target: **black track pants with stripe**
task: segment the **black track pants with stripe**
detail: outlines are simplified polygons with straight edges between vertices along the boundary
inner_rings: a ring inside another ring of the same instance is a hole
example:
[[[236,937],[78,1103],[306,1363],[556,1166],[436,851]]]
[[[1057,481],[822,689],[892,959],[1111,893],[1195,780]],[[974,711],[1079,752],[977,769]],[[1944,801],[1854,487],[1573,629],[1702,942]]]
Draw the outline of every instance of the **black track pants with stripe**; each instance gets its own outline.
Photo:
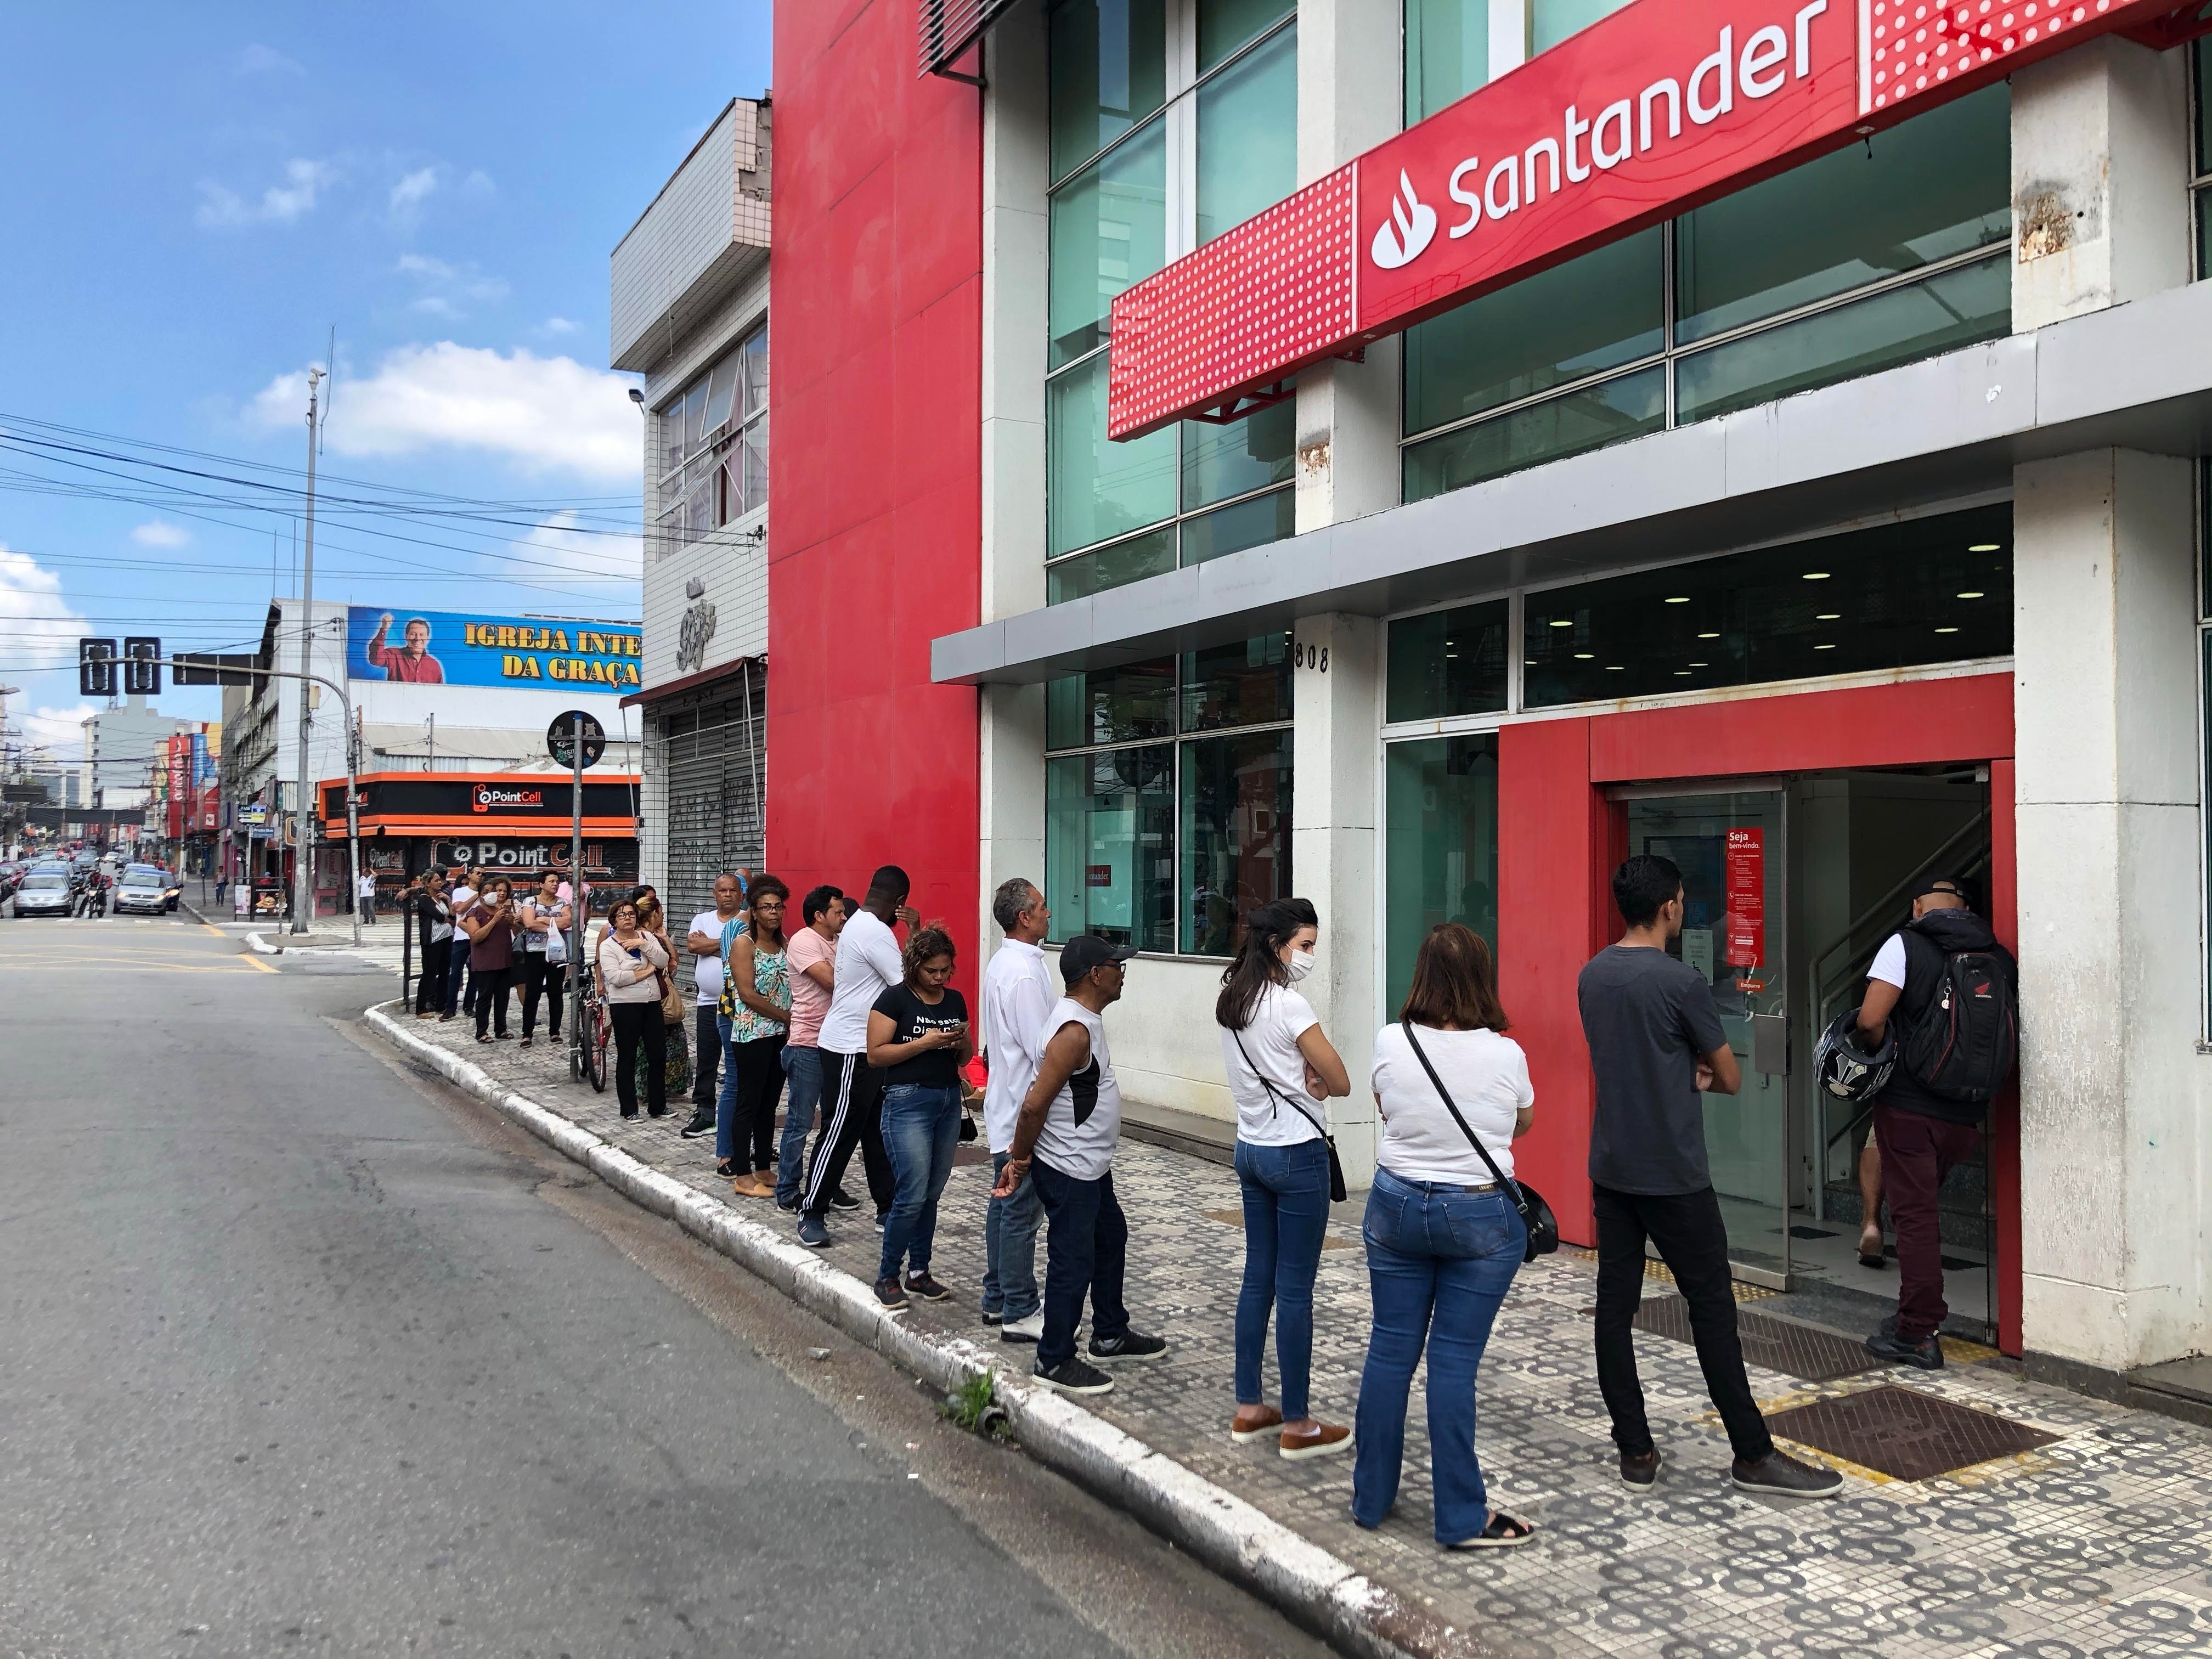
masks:
[[[856,1146],[861,1152],[867,1185],[878,1214],[889,1212],[894,1195],[894,1182],[881,1134],[882,1073],[866,1064],[864,1055],[842,1054],[824,1048],[820,1052],[823,1073],[823,1126],[818,1133],[801,1201],[802,1212],[818,1219],[825,1215]]]

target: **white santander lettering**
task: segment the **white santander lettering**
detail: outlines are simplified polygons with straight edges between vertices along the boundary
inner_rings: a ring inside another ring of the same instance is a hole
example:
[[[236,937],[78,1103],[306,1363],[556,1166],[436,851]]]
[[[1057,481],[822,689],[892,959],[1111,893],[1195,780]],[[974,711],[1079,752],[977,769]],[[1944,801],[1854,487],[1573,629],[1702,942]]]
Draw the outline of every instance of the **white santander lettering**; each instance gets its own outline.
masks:
[[[1656,82],[1644,90],[1640,97],[1641,112],[1640,149],[1648,151],[1653,147],[1652,107],[1656,96],[1664,93],[1668,111],[1668,137],[1680,137],[1681,130],[1680,88],[1671,77]]]
[[[1493,166],[1486,176],[1484,197],[1486,214],[1492,220],[1504,220],[1520,205],[1519,188],[1520,157],[1510,155]],[[1502,175],[1510,187],[1507,199],[1502,204],[1498,201],[1496,185]]]
[[[1738,81],[1747,98],[1764,98],[1780,89],[1785,84],[1786,70],[1780,66],[1790,55],[1790,40],[1780,27],[1770,25],[1759,29],[1745,43],[1739,62]]]
[[[1540,152],[1547,155],[1550,191],[1556,195],[1561,187],[1560,155],[1558,142],[1547,137],[1528,145],[1524,156],[1527,170],[1526,201],[1533,206],[1539,198],[1537,165],[1537,157]]]
[[[1590,169],[1580,163],[1577,150],[1577,141],[1583,134],[1588,132],[1591,124],[1577,119],[1577,106],[1570,105],[1565,111],[1565,171],[1570,182],[1580,183],[1590,176]]]
[[[1633,142],[1631,104],[1624,99],[1607,106],[1598,117],[1591,135],[1591,155],[1595,166],[1601,169],[1611,169],[1631,155]],[[1617,149],[1608,146],[1606,136],[1608,126],[1617,125],[1619,139]]]
[[[1449,177],[1449,192],[1453,200],[1468,209],[1468,216],[1464,222],[1451,228],[1449,233],[1450,239],[1457,240],[1471,233],[1478,227],[1483,215],[1483,204],[1478,194],[1462,188],[1461,180],[1480,168],[1480,158],[1471,156],[1459,163]]]
[[[1796,13],[1796,46],[1795,74],[1800,79],[1810,74],[1809,29],[1812,19],[1827,11],[1829,0],[1815,0],[1814,3],[1808,5]]]
[[[1730,112],[1733,107],[1734,27],[1726,25],[1720,33],[1718,51],[1698,63],[1686,88],[1689,118],[1697,125],[1709,125],[1721,115]],[[1710,72],[1717,76],[1719,90],[1717,100],[1709,106],[1700,102],[1699,88]]]

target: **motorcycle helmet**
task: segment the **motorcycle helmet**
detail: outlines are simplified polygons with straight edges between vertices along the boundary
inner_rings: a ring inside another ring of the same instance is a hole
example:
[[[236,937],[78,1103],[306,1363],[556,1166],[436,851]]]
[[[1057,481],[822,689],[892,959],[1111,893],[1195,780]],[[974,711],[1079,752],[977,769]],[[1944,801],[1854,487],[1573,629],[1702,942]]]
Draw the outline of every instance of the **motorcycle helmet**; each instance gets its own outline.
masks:
[[[1894,1070],[1898,1052],[1893,1025],[1885,1029],[1882,1042],[1872,1053],[1866,1052],[1857,1024],[1858,1010],[1855,1007],[1839,1015],[1825,1030],[1816,1048],[1815,1072],[1818,1087],[1841,1099],[1856,1103],[1865,1102],[1881,1092]]]

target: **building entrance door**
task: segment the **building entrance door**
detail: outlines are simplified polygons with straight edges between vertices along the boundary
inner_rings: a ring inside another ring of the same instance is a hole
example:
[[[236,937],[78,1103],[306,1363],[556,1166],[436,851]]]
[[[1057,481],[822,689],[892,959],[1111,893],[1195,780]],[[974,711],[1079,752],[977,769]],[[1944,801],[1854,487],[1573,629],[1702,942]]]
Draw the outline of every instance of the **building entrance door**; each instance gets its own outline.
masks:
[[[1711,983],[1724,1033],[1744,1074],[1738,1094],[1704,1094],[1705,1140],[1712,1181],[1726,1221],[1735,1273],[1746,1281],[1786,1291],[1791,1271],[1792,1114],[1790,1109],[1788,835],[1788,793],[1784,787],[1732,785],[1692,791],[1623,791],[1630,854],[1668,857],[1683,872],[1686,913],[1682,935],[1668,948]]]

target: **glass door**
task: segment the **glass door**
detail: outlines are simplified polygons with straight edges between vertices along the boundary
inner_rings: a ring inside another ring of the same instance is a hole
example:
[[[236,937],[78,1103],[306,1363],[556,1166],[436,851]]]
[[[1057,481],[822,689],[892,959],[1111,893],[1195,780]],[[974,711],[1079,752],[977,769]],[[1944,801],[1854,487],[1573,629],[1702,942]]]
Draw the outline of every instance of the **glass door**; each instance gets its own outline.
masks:
[[[1789,1187],[1790,1161],[1788,1068],[1785,797],[1780,788],[1724,787],[1708,791],[1627,795],[1628,852],[1669,858],[1683,872],[1686,912],[1683,932],[1668,948],[1710,982],[1725,1035],[1744,1074],[1738,1094],[1704,1094],[1705,1139],[1711,1176],[1729,1232],[1732,1263],[1738,1278],[1776,1289],[1790,1289],[1790,1251]]]

